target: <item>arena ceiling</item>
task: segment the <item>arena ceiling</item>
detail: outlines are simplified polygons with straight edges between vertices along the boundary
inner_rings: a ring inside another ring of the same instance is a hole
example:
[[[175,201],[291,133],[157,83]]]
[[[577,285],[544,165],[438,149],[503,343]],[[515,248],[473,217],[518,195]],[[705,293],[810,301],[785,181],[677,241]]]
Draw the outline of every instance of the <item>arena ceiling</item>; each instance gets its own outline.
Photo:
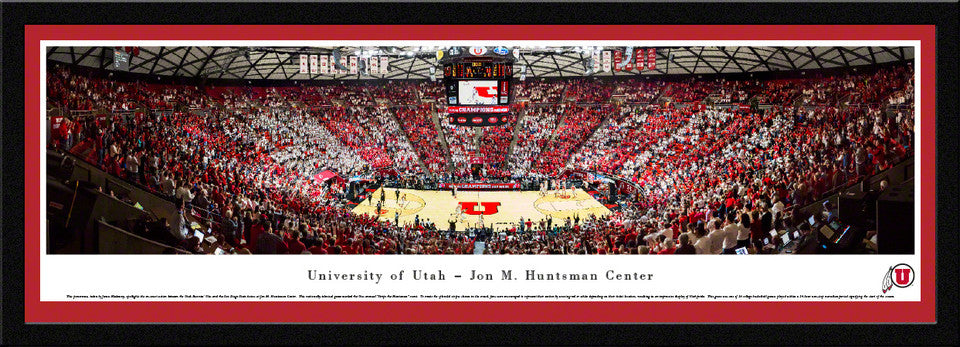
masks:
[[[128,71],[141,74],[222,79],[261,80],[429,79],[433,67],[436,78],[441,78],[442,70],[436,68],[436,52],[439,47],[392,46],[368,47],[213,47],[175,46],[153,47],[139,47],[139,54],[130,58]],[[855,47],[819,46],[813,47],[694,46],[690,47],[656,47],[656,70],[597,72],[593,76],[663,75],[742,73],[803,70],[842,67],[851,67],[912,60],[914,56],[913,47]],[[587,74],[586,62],[591,56],[592,50],[622,48],[622,47],[521,47],[521,56],[516,65],[526,67],[525,74],[527,78],[548,77],[581,77]],[[363,54],[390,57],[389,72],[385,74],[369,75],[348,74],[332,75],[299,74],[299,54],[329,54],[335,50],[344,56]],[[103,69],[112,69],[114,47],[48,47],[47,60],[56,62]]]

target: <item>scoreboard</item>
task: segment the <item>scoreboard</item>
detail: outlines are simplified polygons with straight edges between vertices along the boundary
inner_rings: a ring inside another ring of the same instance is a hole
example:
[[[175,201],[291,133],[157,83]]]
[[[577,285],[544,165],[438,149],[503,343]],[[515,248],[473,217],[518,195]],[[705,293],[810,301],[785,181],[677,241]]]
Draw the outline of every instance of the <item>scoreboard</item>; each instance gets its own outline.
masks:
[[[444,67],[444,77],[450,77],[464,79],[493,79],[508,78],[512,77],[512,64],[493,62],[462,62],[450,64]]]
[[[476,126],[504,125],[509,117],[512,99],[513,57],[506,48],[499,47],[489,51],[484,47],[472,47],[467,50],[468,54],[462,54],[465,50],[456,47],[448,51],[447,58],[439,60],[443,67],[443,79],[450,123],[455,125]]]

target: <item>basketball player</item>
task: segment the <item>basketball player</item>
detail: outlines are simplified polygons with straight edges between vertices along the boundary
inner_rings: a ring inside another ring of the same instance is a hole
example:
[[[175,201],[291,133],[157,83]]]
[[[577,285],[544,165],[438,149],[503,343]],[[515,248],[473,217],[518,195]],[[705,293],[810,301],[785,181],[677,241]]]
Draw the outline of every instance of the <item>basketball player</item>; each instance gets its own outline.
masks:
[[[407,201],[407,197],[406,194],[403,194],[400,198],[398,202],[398,206],[401,208],[405,208],[405,205]]]

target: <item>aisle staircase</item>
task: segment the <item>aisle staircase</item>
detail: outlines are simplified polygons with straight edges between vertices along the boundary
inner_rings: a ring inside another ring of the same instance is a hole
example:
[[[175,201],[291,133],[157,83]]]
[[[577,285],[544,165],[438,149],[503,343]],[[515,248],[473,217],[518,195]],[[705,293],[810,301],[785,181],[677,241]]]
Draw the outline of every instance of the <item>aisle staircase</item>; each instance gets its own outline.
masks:
[[[438,105],[432,102],[431,111],[431,120],[434,125],[437,132],[438,141],[441,145],[445,159],[447,164],[445,169],[449,172],[452,168],[452,164],[450,151],[446,140],[444,134],[437,110]]]
[[[569,165],[570,160],[574,157],[574,154],[578,153],[582,148],[593,136],[598,130],[606,126],[610,123],[611,119],[619,115],[619,109],[617,109],[616,112],[610,114],[606,117],[596,126],[590,130],[589,134],[583,142],[581,143],[569,153],[567,159],[564,163],[564,166]]]
[[[516,121],[514,125],[514,129],[512,139],[509,145],[506,157],[504,158],[508,159],[512,157],[514,149],[518,141],[519,136],[521,129],[523,123],[522,122],[526,113],[526,109],[524,109],[518,112]]]
[[[413,148],[413,144],[410,141],[406,131],[401,130],[404,128],[400,126],[401,131],[399,131],[401,138],[405,141]],[[419,166],[421,167],[424,172],[430,172],[428,168],[423,161],[420,155],[415,155]],[[388,112],[393,121],[398,125],[402,124],[399,119],[394,112]],[[416,154],[415,149],[414,152]]]

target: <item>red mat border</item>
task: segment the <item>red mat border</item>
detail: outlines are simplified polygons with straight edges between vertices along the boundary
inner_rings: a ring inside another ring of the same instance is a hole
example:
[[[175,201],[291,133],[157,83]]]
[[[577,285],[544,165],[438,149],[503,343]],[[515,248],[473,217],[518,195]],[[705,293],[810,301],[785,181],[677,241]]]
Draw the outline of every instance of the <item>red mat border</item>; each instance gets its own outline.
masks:
[[[931,25],[681,25],[617,26],[587,25],[555,26],[521,25],[491,26],[376,25],[370,26],[226,25],[27,25],[25,29],[25,173],[25,322],[935,322],[935,233],[936,227],[935,172],[935,27]],[[45,60],[40,48],[40,40],[487,40],[491,38],[506,40],[919,40],[922,59],[921,90],[922,140],[925,153],[922,163],[921,257],[922,301],[918,302],[307,302],[39,302],[40,277],[39,250],[41,224],[39,167],[43,143],[40,124],[40,63]]]

